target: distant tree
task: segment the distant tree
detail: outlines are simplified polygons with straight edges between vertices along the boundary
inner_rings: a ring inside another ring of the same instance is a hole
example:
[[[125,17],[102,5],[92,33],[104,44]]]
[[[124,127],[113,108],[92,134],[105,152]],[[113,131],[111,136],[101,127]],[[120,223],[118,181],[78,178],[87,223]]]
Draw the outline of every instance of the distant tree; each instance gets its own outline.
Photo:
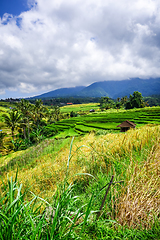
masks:
[[[32,115],[32,105],[29,101],[25,99],[21,99],[20,102],[17,103],[17,108],[21,111],[22,117],[23,115],[22,120],[21,126],[23,129],[24,137],[26,140],[26,126],[28,129],[28,138],[30,141],[30,121],[29,121]]]
[[[107,97],[101,97],[100,102],[100,108],[101,110],[106,109],[106,110],[111,108],[115,108],[115,103],[111,98]]]
[[[160,95],[153,95],[151,96],[145,97],[144,99],[145,101],[147,106],[160,106]]]
[[[121,102],[118,101],[114,104],[116,104],[116,108],[121,108],[122,105]]]
[[[35,104],[33,106],[33,110],[32,108],[33,114],[33,118],[36,125],[39,130],[40,123],[42,119],[45,115],[45,111],[46,109],[44,105],[43,104],[42,100],[40,99],[36,99]]]
[[[46,113],[45,114],[47,118],[47,123],[50,124],[54,122],[54,113],[53,109],[46,108]]]
[[[56,121],[59,121],[60,117],[60,107],[58,106],[54,106],[53,111],[54,117]]]
[[[123,106],[128,100],[127,96],[123,96],[125,97],[122,97],[120,101]]]
[[[142,94],[140,92],[136,91],[133,93],[133,97],[130,93],[129,101],[126,102],[126,109],[138,108],[142,108],[145,107],[145,102],[143,100]]]

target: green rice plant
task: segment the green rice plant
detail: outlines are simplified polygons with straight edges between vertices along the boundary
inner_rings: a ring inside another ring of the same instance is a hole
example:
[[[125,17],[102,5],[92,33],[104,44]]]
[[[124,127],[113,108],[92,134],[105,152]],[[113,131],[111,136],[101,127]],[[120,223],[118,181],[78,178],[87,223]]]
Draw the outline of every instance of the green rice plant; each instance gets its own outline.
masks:
[[[87,222],[91,213],[93,194],[92,195],[89,202],[78,207],[76,203],[78,201],[78,197],[73,193],[73,189],[76,184],[68,184],[69,174],[69,164],[72,157],[71,153],[72,149],[73,139],[72,140],[67,165],[66,173],[66,177],[63,183],[59,187],[53,197],[51,204],[50,204],[45,200],[31,193],[33,197],[29,202],[25,201],[25,196],[28,190],[24,190],[22,193],[22,184],[18,185],[17,178],[18,170],[16,174],[15,181],[11,176],[11,180],[8,179],[8,184],[3,186],[3,192],[0,198],[0,239],[4,240],[9,239],[13,240],[18,239],[29,239],[33,240],[42,239],[75,239],[84,232]],[[47,206],[42,213],[41,206],[44,210],[44,205]]]
[[[39,212],[39,207],[36,207],[36,201],[37,197],[34,197],[29,203],[25,202],[25,193],[27,192],[22,193],[22,184],[19,185],[17,181],[17,173],[14,181],[12,177],[11,177],[10,181],[8,178],[8,186],[4,186],[5,190],[4,194],[1,196],[0,201],[0,239],[2,240],[11,239],[9,240],[26,239],[41,239],[42,231],[42,227],[44,227],[45,226],[44,219],[40,214],[39,216],[40,210]]]
[[[92,127],[86,126],[77,124],[75,128],[76,130],[87,133],[88,132],[92,131],[95,129]]]
[[[55,195],[55,200],[53,204],[53,210],[49,220],[50,222],[48,235],[49,233],[49,239],[75,239],[75,235],[77,237],[83,233],[91,213],[93,202],[94,193],[92,193],[91,197],[88,203],[81,206],[77,208],[76,202],[78,201],[78,196],[73,195],[73,190],[76,184],[70,184],[68,183],[69,177],[69,167],[72,156],[72,147],[74,138],[72,138],[68,159],[67,163],[66,176],[63,183],[57,191]],[[72,229],[77,229],[78,236],[76,233],[77,232]],[[93,177],[92,175],[88,174],[89,175]]]

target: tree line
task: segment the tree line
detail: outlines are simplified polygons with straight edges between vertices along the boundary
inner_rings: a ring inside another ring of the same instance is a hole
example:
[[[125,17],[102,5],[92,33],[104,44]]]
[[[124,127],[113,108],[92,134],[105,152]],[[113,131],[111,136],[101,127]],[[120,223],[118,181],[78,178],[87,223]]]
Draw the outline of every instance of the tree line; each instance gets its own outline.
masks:
[[[112,108],[118,109],[121,108],[129,109],[138,108],[142,108],[149,105],[148,104],[146,101],[144,101],[141,93],[137,91],[134,91],[133,95],[130,94],[129,98],[126,96],[119,98],[119,97],[115,100],[112,99],[107,96],[105,97],[101,97],[100,102],[100,109],[102,110],[106,110]]]
[[[32,143],[39,142],[42,138],[43,135],[42,132],[43,127],[54,122],[59,120],[61,116],[60,111],[60,107],[58,106],[53,106],[53,107],[49,109],[45,106],[44,107],[43,103],[41,99],[36,100],[34,104],[30,103],[29,101],[25,99],[21,99],[21,100],[15,103],[15,107],[10,107],[10,111],[9,112],[2,115],[2,116],[7,127],[10,128],[12,137],[12,142],[14,146],[14,148],[18,148],[19,144],[24,145],[24,148]],[[6,135],[1,129],[0,134],[0,147],[3,147],[3,140]],[[18,134],[16,134],[18,137],[15,141],[15,132],[17,130]]]

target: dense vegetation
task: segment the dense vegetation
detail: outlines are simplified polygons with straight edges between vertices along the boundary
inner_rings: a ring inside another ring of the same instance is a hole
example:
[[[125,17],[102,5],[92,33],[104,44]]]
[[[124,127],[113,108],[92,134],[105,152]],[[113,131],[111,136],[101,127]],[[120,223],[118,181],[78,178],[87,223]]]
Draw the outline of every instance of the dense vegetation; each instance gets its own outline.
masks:
[[[100,111],[99,104],[91,103],[90,104],[65,106],[60,108],[56,106],[46,108],[39,99],[33,104],[23,99],[17,104],[8,104],[12,109],[0,106],[0,140],[0,147],[1,151],[0,164],[0,239],[130,239],[159,239],[160,231],[160,168],[160,107],[149,107],[129,109],[111,109]],[[116,126],[127,119],[136,123],[136,129],[122,133]],[[71,112],[76,113],[76,117],[71,116]],[[89,109],[93,109],[96,111],[91,113]]]
[[[43,100],[43,104],[49,106],[55,105],[62,106],[68,103],[76,104],[91,103],[98,103],[100,99],[99,97],[95,98],[96,97],[57,97],[55,98],[44,98]],[[15,99],[10,98],[3,100],[2,101],[1,99],[0,104],[5,104],[5,102],[14,103],[19,101],[19,99]],[[37,99],[34,99],[30,98],[32,99],[27,99],[30,103],[35,104],[35,103]],[[6,106],[8,106],[7,103]]]
[[[144,100],[145,101],[147,102],[149,106],[160,106],[160,95],[151,95],[153,96],[145,97]]]

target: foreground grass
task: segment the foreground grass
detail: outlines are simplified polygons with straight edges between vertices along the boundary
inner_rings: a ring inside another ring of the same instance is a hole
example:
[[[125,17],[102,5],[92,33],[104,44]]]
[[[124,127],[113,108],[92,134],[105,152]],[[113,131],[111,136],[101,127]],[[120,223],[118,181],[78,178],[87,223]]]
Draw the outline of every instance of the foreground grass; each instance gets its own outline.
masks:
[[[0,181],[1,191],[1,216],[10,213],[10,207],[5,208],[4,204],[7,188],[8,178],[15,177],[17,166],[19,170],[18,178],[19,182],[23,184],[21,190],[24,200],[23,205],[28,206],[26,215],[29,223],[30,219],[35,219],[34,226],[30,226],[28,231],[36,231],[40,225],[43,218],[42,228],[38,229],[46,229],[45,230],[35,234],[35,238],[27,238],[30,239],[37,239],[39,235],[41,239],[50,238],[50,234],[49,229],[53,227],[52,222],[48,223],[43,213],[44,209],[48,206],[52,206],[54,210],[57,209],[57,196],[62,196],[64,193],[64,182],[66,182],[66,171],[67,173],[67,183],[65,188],[70,199],[79,196],[78,200],[69,202],[69,211],[75,212],[75,223],[68,212],[58,215],[55,221],[55,224],[63,219],[70,219],[68,224],[64,220],[62,225],[67,227],[60,231],[61,227],[56,230],[57,238],[62,239],[65,231],[69,233],[67,229],[73,221],[75,226],[70,234],[69,239],[89,239],[108,239],[125,239],[158,239],[160,232],[159,220],[160,212],[160,137],[160,126],[147,125],[138,129],[129,131],[125,133],[109,133],[105,135],[101,135],[89,134],[82,137],[78,137],[74,139],[71,151],[69,138],[61,140],[50,139],[46,140],[35,147],[0,158],[0,168],[1,176]],[[121,182],[116,184],[113,184],[108,194],[99,219],[96,221],[96,214],[89,211],[98,211],[105,193],[105,185],[109,182],[112,175],[114,175],[114,182]],[[39,202],[36,205],[39,213],[35,212],[36,207],[30,208],[35,200]],[[21,214],[18,220],[22,223],[27,224]],[[78,219],[79,213],[84,214],[82,218]],[[16,186],[14,192],[20,192]],[[12,217],[7,215],[3,220]],[[86,221],[84,229],[82,222]],[[65,166],[69,159],[68,168]],[[31,216],[27,215],[30,210]],[[83,208],[84,204],[88,204]],[[14,198],[17,199],[17,194]]]
[[[30,193],[32,197],[31,201],[25,201],[26,189],[22,194],[22,185],[17,183],[17,174],[14,181],[12,178],[8,181],[8,186],[4,185],[5,189],[3,197],[0,198],[0,239],[4,240],[9,239],[15,240],[20,239],[30,239],[34,240],[41,239],[110,239],[159,239],[159,234],[160,222],[156,219],[148,231],[142,228],[136,229],[121,226],[115,221],[107,219],[101,219],[97,220],[94,216],[94,211],[91,211],[94,204],[96,191],[92,192],[91,198],[85,205],[81,203],[81,207],[77,207],[76,202],[78,201],[78,197],[73,194],[74,185],[68,185],[66,179],[53,197],[50,203],[44,199],[37,197],[34,193]],[[43,213],[41,210],[41,205],[45,206]]]

